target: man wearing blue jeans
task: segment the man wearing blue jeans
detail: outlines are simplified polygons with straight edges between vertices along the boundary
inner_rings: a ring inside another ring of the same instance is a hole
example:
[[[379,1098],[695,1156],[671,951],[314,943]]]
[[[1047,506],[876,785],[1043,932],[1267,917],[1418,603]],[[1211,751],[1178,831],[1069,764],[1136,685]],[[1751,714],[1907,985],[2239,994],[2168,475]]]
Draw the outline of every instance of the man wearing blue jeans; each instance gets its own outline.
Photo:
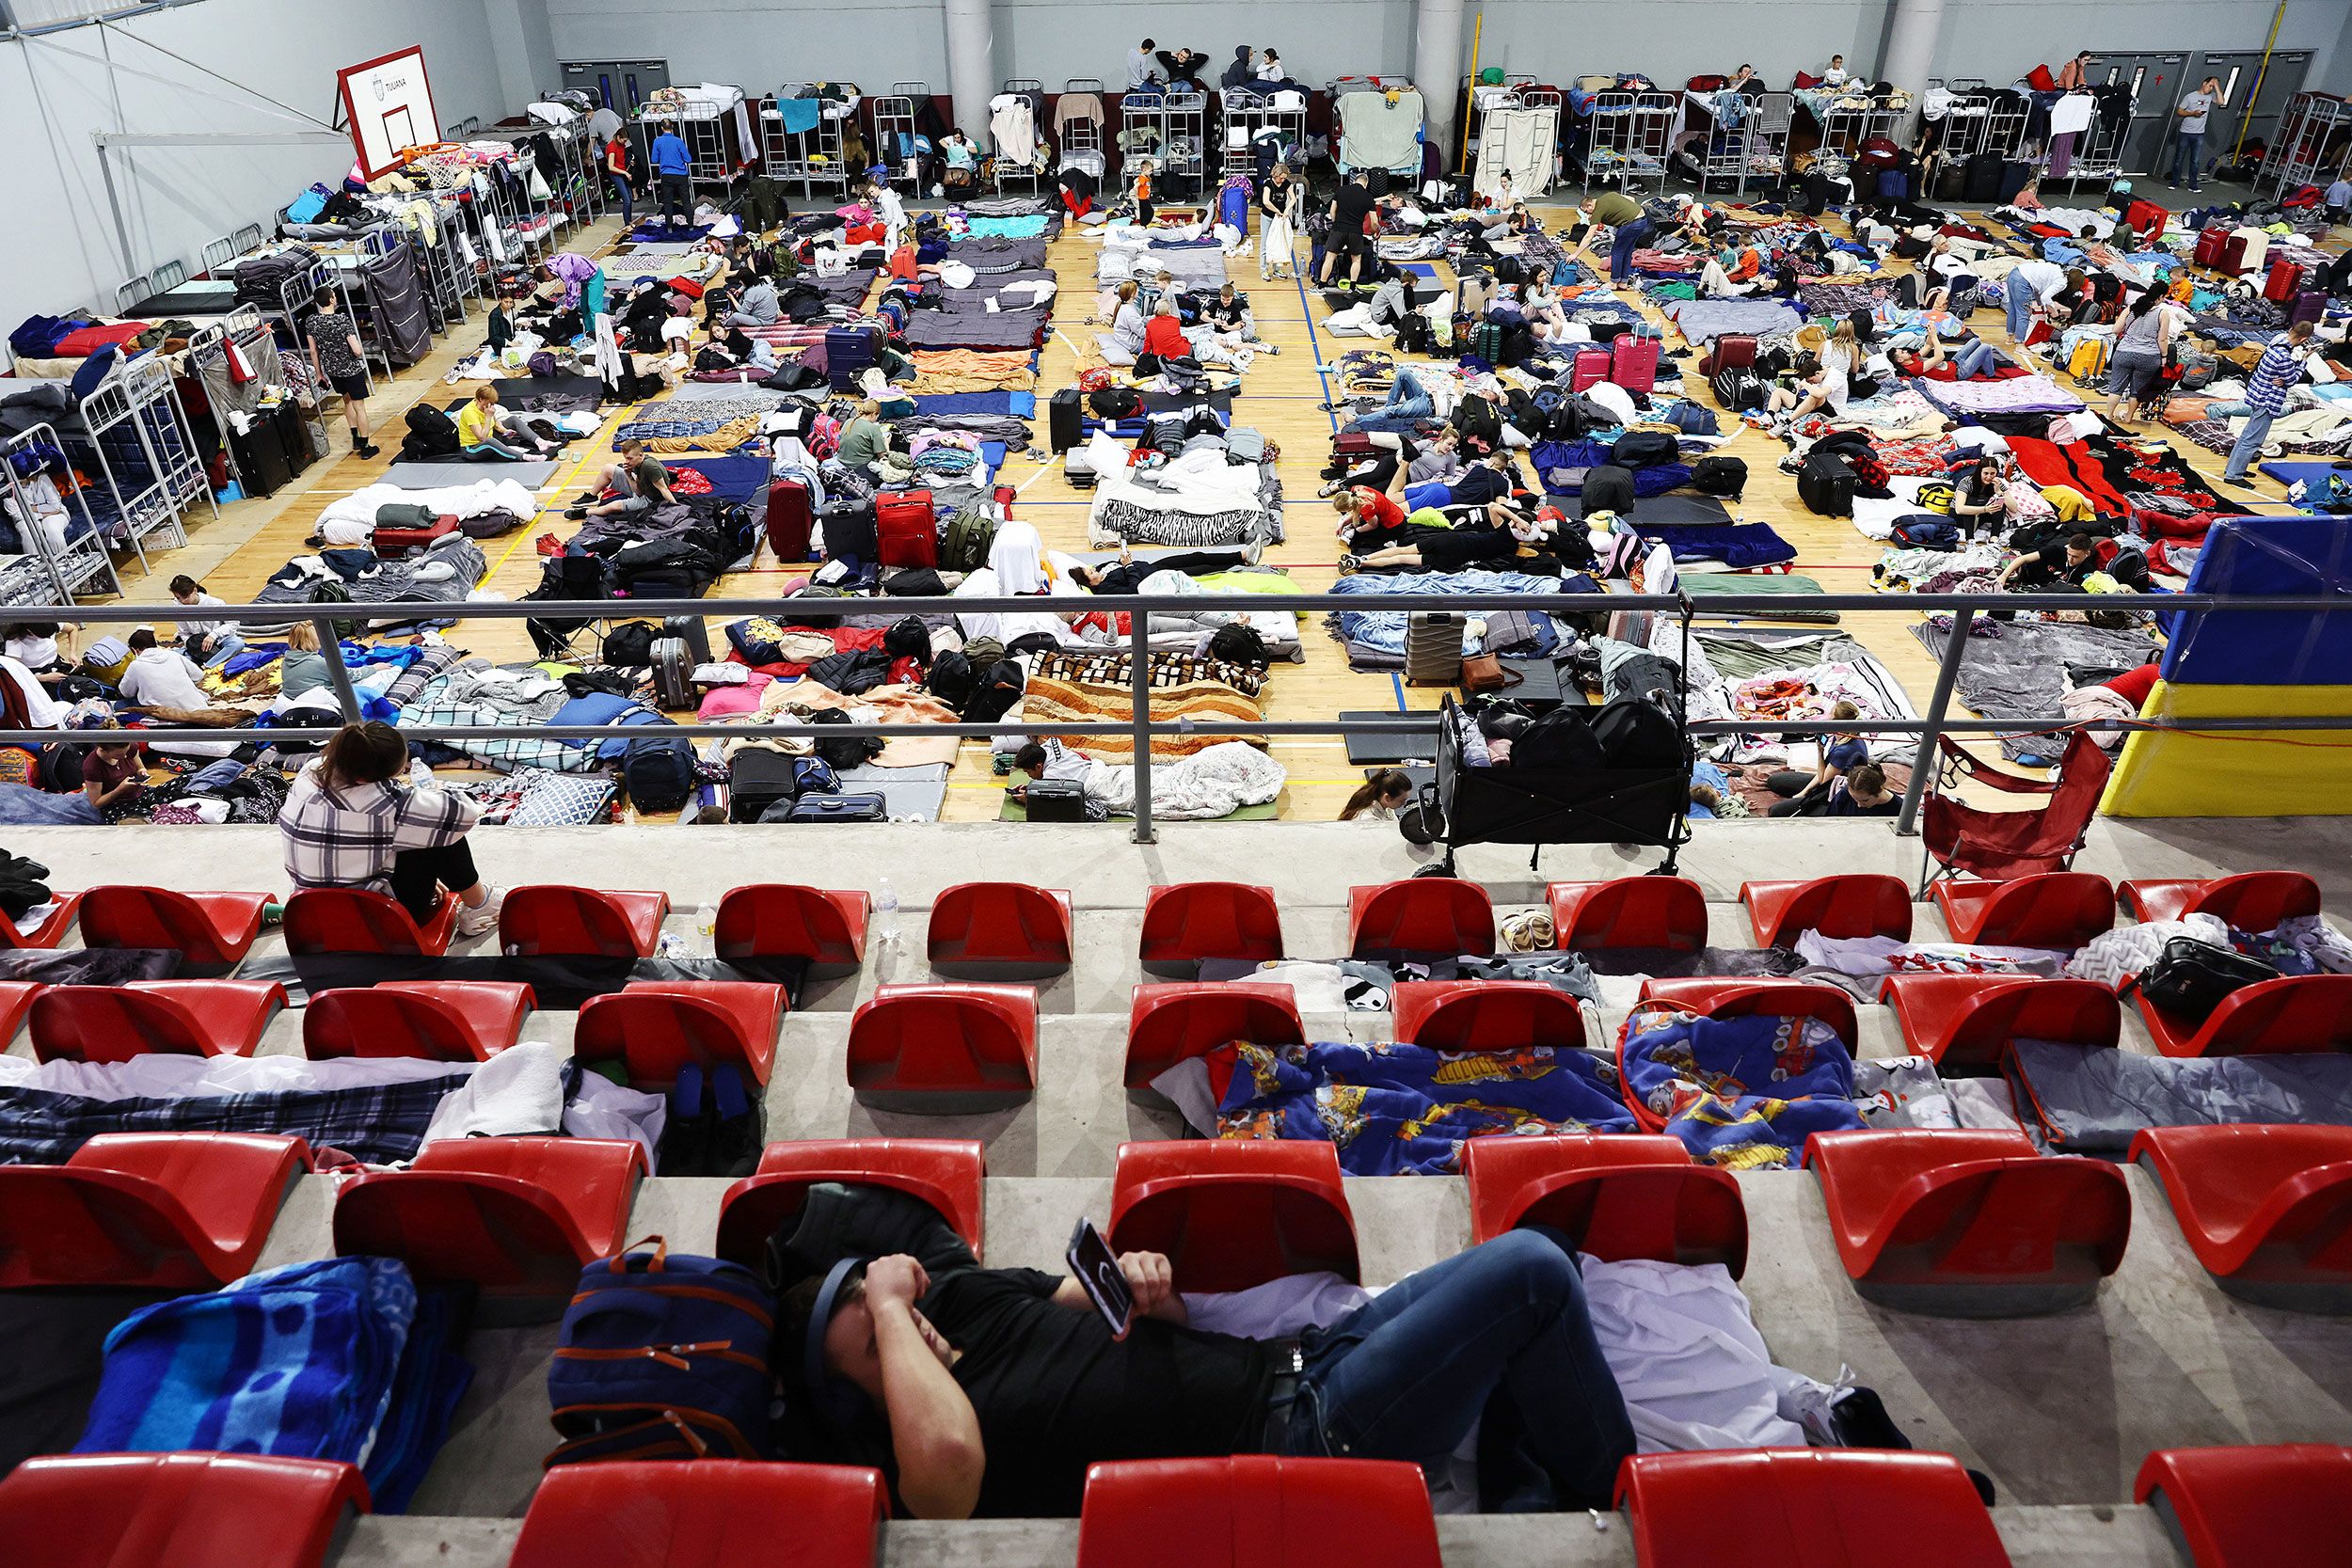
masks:
[[[2314,324],[2299,321],[2267,345],[2247,380],[2247,420],[2227,461],[2224,480],[2242,486],[2248,483],[2247,467],[2260,454],[2275,418],[2283,411],[2289,390],[2305,376]]]
[[[2219,79],[2208,75],[2196,90],[2183,96],[2175,109],[2175,136],[2173,157],[2167,182],[2171,189],[2180,187],[2185,165],[2190,192],[2201,191],[2201,150],[2210,113],[2219,98]]]
[[[1580,210],[1589,224],[1585,233],[1567,259],[1573,262],[1587,260],[1595,234],[1601,226],[1612,230],[1610,274],[1613,286],[1623,287],[1631,280],[1633,253],[1651,239],[1655,230],[1639,202],[1622,192],[1605,192],[1581,203]]]
[[[1393,434],[1409,434],[1419,422],[1434,418],[1436,404],[1411,369],[1397,369],[1386,402],[1371,413],[1356,417],[1343,427],[1347,433],[1380,432]]]
[[[811,1458],[883,1465],[902,1512],[917,1517],[1067,1516],[1077,1513],[1090,1463],[1263,1453],[1442,1462],[1477,1428],[1482,1500],[1491,1511],[1608,1509],[1618,1465],[1636,1449],[1629,1416],[1592,1328],[1572,1243],[1555,1232],[1522,1227],[1407,1276],[1364,1305],[1295,1340],[1246,1338],[1190,1328],[1166,1257],[1132,1252],[1116,1259],[1135,1303],[1123,1335],[1118,1338],[1078,1280],[1028,1270],[977,1268],[962,1244],[931,1238],[924,1263],[910,1256],[837,1259],[785,1289],[775,1341],[788,1390],[821,1418]]]
[[[2035,309],[2055,298],[2067,283],[2066,272],[2051,261],[2037,260],[2022,261],[2008,276],[2003,291],[2007,328],[2013,341],[2022,349],[2029,333]]]

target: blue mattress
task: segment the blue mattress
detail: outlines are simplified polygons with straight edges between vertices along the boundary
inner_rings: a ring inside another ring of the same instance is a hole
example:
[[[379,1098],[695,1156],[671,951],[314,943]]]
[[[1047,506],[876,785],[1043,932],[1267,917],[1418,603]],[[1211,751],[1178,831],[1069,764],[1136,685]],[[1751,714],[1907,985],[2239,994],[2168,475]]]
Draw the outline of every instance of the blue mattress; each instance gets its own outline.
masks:
[[[2261,465],[2261,472],[2286,484],[2322,480],[2330,473],[2341,472],[2352,481],[2352,462],[2326,459],[2304,459],[2266,462]]]

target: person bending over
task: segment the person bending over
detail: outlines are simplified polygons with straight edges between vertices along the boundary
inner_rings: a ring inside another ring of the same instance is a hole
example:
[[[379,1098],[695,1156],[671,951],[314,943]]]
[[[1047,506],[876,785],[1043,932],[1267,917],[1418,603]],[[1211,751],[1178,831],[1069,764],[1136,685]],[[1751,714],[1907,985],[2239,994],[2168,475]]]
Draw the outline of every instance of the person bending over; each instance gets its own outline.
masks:
[[[780,318],[781,310],[779,295],[774,282],[768,277],[755,276],[739,295],[724,319],[724,325],[739,327],[774,325]]]
[[[1823,736],[1821,760],[1814,773],[1787,768],[1767,776],[1767,787],[1785,798],[1772,804],[1768,814],[1773,817],[1826,815],[1832,785],[1870,760],[1868,743],[1860,736],[1848,734]],[[1860,719],[1859,708],[1851,701],[1840,700],[1834,705],[1829,717],[1839,721]]]
[[[1533,1226],[1483,1243],[1397,1282],[1374,1300],[1296,1341],[1250,1339],[1191,1328],[1164,1255],[1129,1252],[1116,1261],[1135,1297],[1134,1320],[1120,1338],[1076,1280],[1030,1270],[980,1269],[968,1250],[928,1232],[925,1262],[904,1254],[841,1261],[787,1288],[779,1304],[777,1333],[794,1399],[818,1412],[810,1457],[881,1461],[905,1514],[925,1518],[1075,1516],[1089,1465],[1099,1461],[1263,1453],[1441,1462],[1478,1428],[1483,1501],[1502,1512],[1608,1508],[1617,1466],[1636,1450],[1630,1418],[1594,1333],[1572,1242]]]
[[[1612,230],[1609,271],[1612,286],[1621,290],[1629,285],[1632,276],[1631,258],[1652,236],[1654,228],[1638,200],[1621,192],[1605,192],[1581,203],[1579,208],[1588,226],[1566,260],[1579,262],[1588,260],[1595,236],[1605,226]]]
[[[235,623],[183,617],[177,623],[182,650],[189,658],[207,669],[218,667],[245,647],[244,640],[236,633]],[[174,577],[168,588],[176,603],[189,608],[224,605],[223,600],[206,591],[197,580],[183,574]]]
[[[512,461],[528,461],[547,456],[560,450],[557,444],[541,438],[521,420],[501,407],[493,386],[485,384],[477,388],[459,415],[456,422],[461,452],[469,458]]]
[[[437,914],[446,889],[461,901],[456,931],[462,937],[479,937],[497,929],[501,895],[479,876],[465,834],[480,818],[480,809],[412,769],[406,742],[391,725],[372,721],[343,727],[296,778],[279,817],[286,872],[296,888],[354,887],[389,895],[421,926]]]
[[[859,403],[850,420],[843,427],[836,454],[837,460],[844,467],[864,473],[889,450],[889,432],[881,420],[881,404],[875,399],[866,399]]]
[[[619,515],[634,515],[675,502],[666,467],[647,451],[642,441],[631,440],[622,443],[618,450],[619,461],[603,475],[603,499],[593,505],[575,506],[567,510],[566,516],[573,520]]]
[[[1391,821],[1412,798],[1415,790],[1411,777],[1402,769],[1388,768],[1370,771],[1364,784],[1351,795],[1341,810],[1338,819]]]
[[[2135,548],[2118,548],[2110,562],[2100,562],[2096,537],[2078,531],[2062,541],[2017,556],[2003,567],[1995,585],[2001,590],[2026,593],[2080,585],[2093,574],[2105,574],[2131,592],[2150,592],[2149,571],[2144,555]]]
[[[2173,322],[2164,290],[2153,287],[2135,296],[2126,306],[2116,328],[2106,389],[2108,395],[2107,419],[2123,423],[2122,409],[2128,403],[2136,419],[2144,419],[2159,394],[2165,364],[2173,339]]]
[[[1400,463],[1384,489],[1376,490],[1365,485],[1352,485],[1332,498],[1334,509],[1342,515],[1336,532],[1357,554],[1396,542],[1394,536],[1406,527],[1406,514],[1402,502],[1406,468]]]
[[[1084,784],[1092,770],[1093,762],[1083,754],[1069,748],[1057,737],[1050,737],[1042,741],[1032,740],[1025,743],[1012,757],[1012,770],[1026,775],[1031,782],[1064,781]],[[1008,794],[1016,800],[1025,800],[1027,784],[1016,784],[1009,788]]]

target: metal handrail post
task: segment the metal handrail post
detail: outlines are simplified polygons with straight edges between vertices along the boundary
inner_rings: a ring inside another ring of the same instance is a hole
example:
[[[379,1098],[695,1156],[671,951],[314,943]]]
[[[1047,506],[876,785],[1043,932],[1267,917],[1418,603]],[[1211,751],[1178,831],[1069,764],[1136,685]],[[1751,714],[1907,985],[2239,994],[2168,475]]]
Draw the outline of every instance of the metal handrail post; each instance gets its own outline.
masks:
[[[345,723],[358,723],[362,717],[361,704],[342,654],[341,639],[331,619],[320,618],[311,622],[327,662],[329,679]]]
[[[1130,655],[1131,660],[1131,709],[1136,801],[1134,843],[1149,845],[1156,842],[1152,809],[1152,764],[1151,746],[1150,679],[1148,632],[1150,614],[1139,609],[1131,613]]]
[[[1915,835],[1926,781],[1933,768],[1938,738],[1944,727],[1976,611],[1964,605],[1955,610],[1947,646],[1942,658],[1895,829],[1898,837]]]

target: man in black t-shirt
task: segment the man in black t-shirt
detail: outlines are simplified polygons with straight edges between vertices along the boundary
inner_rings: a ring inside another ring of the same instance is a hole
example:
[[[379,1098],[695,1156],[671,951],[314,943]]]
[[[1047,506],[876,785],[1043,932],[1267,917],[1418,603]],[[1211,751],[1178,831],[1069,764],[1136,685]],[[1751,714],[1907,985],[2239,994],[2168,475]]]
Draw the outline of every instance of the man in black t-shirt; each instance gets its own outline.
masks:
[[[1626,1406],[1593,1334],[1572,1244],[1555,1233],[1523,1227],[1405,1278],[1355,1312],[1295,1341],[1260,1341],[1190,1329],[1166,1257],[1131,1252],[1118,1261],[1136,1296],[1136,1318],[1118,1338],[1075,1279],[1019,1269],[979,1269],[961,1243],[927,1247],[925,1263],[904,1255],[842,1259],[787,1288],[780,1303],[777,1344],[790,1391],[822,1415],[812,1458],[882,1465],[902,1511],[917,1517],[1074,1516],[1093,1462],[1257,1453],[1442,1461],[1479,1422],[1481,1486],[1486,1507],[1517,1510],[1607,1508],[1617,1467],[1636,1448]]]
[[[2078,586],[2090,575],[2104,572],[2128,591],[2148,593],[2150,582],[2145,555],[2127,546],[2119,547],[2106,562],[2100,562],[2095,537],[2079,531],[2063,540],[2020,555],[2004,565],[1996,586],[2026,593],[2064,584]]]
[[[1318,280],[1328,285],[1333,279],[1335,269],[1343,259],[1347,263],[1350,279],[1361,279],[1363,260],[1373,253],[1372,242],[1364,233],[1365,221],[1377,204],[1369,188],[1369,174],[1360,170],[1341,186],[1329,209],[1331,227]]]

